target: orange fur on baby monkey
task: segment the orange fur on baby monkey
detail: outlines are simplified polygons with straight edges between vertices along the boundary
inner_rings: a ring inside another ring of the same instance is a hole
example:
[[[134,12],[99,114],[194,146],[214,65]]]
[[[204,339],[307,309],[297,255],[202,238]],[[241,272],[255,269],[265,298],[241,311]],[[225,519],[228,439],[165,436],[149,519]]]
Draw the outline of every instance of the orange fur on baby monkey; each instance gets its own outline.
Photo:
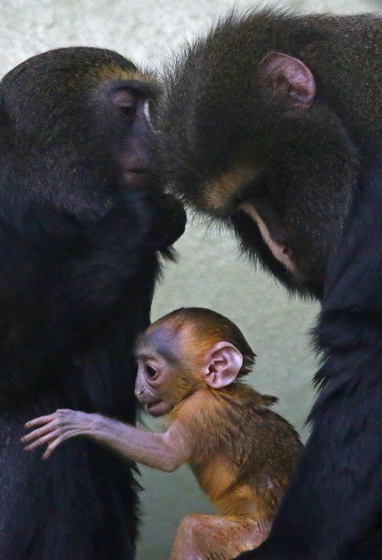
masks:
[[[67,410],[58,410],[53,414],[27,422],[27,428],[40,426],[22,439],[30,450],[47,442],[46,459],[64,439],[84,435],[107,445],[128,458],[159,469],[170,472],[185,462],[189,464],[199,484],[217,510],[219,515],[189,515],[183,519],[177,532],[170,560],[229,560],[242,551],[251,549],[260,544],[267,536],[279,503],[289,483],[302,448],[298,435],[289,423],[269,408],[277,399],[257,392],[239,380],[253,365],[255,356],[238,327],[222,315],[203,308],[182,308],[169,314],[152,324],[138,340],[136,352],[138,367],[135,395],[150,415],[164,417],[168,427],[164,433],[156,433],[139,429],[99,415]]]

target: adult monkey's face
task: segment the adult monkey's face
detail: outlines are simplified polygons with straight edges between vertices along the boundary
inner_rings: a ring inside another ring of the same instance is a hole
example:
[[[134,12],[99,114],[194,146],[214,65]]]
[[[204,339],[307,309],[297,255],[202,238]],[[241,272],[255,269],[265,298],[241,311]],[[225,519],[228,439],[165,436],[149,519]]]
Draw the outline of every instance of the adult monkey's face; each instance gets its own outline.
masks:
[[[165,194],[156,159],[155,136],[151,123],[150,113],[155,108],[162,89],[154,76],[140,72],[131,62],[114,52],[97,48],[76,47],[55,50],[33,57],[15,68],[2,79],[0,87],[0,174],[13,177],[13,197],[19,198],[19,208],[36,204],[46,204],[73,215],[81,222],[88,223],[107,215],[115,206],[124,205],[146,208],[137,229],[150,227],[158,242],[154,248],[161,248],[174,242],[184,229],[185,216],[181,204],[172,196]]]
[[[315,297],[322,297],[330,259],[340,241],[358,179],[358,153],[347,129],[340,118],[326,105],[318,91],[318,85],[311,69],[298,58],[274,50],[273,45],[259,44],[263,40],[271,43],[274,38],[266,36],[267,16],[255,15],[236,24],[234,19],[222,24],[204,40],[197,42],[176,65],[168,84],[167,99],[162,116],[162,125],[165,135],[164,150],[170,182],[186,203],[195,209],[223,221],[234,228],[244,249],[259,260],[291,290]]]

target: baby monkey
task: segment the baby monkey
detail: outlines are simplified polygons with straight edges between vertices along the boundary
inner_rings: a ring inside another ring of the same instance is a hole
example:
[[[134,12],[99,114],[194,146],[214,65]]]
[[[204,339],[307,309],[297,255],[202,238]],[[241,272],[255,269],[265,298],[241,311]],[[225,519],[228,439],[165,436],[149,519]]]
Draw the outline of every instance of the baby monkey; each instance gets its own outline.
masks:
[[[67,439],[79,436],[86,436],[111,448],[127,458],[170,473],[185,462],[189,464],[199,484],[219,513],[215,515],[188,515],[182,521],[177,532],[170,560],[229,560],[241,552],[257,547],[267,536],[278,506],[293,474],[302,446],[298,434],[288,422],[268,408],[278,400],[274,396],[262,395],[238,380],[250,371],[255,361],[255,355],[237,326],[222,315],[204,308],[181,308],[154,322],[138,339],[136,349],[138,368],[135,393],[138,400],[152,416],[165,416],[167,430],[161,434],[139,429],[100,415],[62,409],[52,414],[29,421],[25,428],[36,428],[22,439],[29,450],[46,443],[45,460],[57,446]]]

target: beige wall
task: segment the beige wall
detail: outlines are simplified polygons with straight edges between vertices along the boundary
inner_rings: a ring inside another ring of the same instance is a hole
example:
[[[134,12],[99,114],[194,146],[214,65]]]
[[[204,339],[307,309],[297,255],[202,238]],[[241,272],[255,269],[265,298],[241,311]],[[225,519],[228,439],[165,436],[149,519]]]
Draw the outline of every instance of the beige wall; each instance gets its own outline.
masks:
[[[212,229],[207,230],[202,223],[191,221],[185,235],[177,244],[180,262],[169,266],[157,291],[154,303],[153,318],[182,305],[200,305],[212,308],[228,316],[239,324],[258,356],[257,364],[250,380],[257,389],[281,397],[276,409],[286,417],[305,435],[304,420],[313,398],[310,381],[314,370],[314,359],[309,349],[309,340],[307,334],[317,310],[317,306],[291,299],[275,282],[260,271],[256,271],[239,256],[229,234]],[[206,29],[233,6],[233,0],[0,0],[0,63],[3,73],[29,56],[55,47],[81,44],[114,49],[138,62],[156,68],[185,40]],[[175,528],[182,515],[190,512],[209,511],[188,470],[184,468],[172,475],[153,472],[149,469],[142,469],[142,484],[146,489],[143,498],[144,521],[139,556],[139,560],[165,560]],[[381,5],[378,1],[366,3],[359,0],[297,0],[291,3],[282,0],[278,5],[296,10],[328,10],[344,12],[375,10]],[[240,10],[254,5],[246,0],[236,0],[235,4]]]

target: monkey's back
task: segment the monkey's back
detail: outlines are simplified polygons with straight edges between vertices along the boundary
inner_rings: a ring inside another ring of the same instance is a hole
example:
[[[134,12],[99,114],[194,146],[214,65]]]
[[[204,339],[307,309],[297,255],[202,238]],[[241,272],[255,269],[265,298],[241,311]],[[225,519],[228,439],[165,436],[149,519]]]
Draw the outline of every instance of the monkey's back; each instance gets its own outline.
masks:
[[[202,489],[220,512],[226,515],[244,515],[256,521],[272,520],[278,504],[290,481],[302,448],[298,434],[287,421],[269,408],[278,399],[267,395],[261,395],[249,386],[237,382],[224,389],[199,391],[186,400],[194,400],[192,405],[194,412],[189,420],[189,428],[198,435],[194,442],[190,465]],[[195,406],[198,398],[201,402],[201,406]]]

